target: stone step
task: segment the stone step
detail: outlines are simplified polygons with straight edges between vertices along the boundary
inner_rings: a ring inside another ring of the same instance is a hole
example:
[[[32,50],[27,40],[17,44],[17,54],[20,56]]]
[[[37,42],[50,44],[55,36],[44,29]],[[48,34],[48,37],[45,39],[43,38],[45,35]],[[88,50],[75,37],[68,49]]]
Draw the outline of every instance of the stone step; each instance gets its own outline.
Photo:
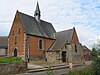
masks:
[[[48,67],[45,67],[41,68],[36,68],[30,69],[26,72],[28,73],[39,72],[43,71],[47,71],[48,69]],[[59,66],[55,65],[57,66],[51,66],[51,70],[60,69],[69,68],[69,65],[65,66],[67,65],[59,65],[61,66],[57,65]],[[73,65],[73,67],[83,66],[85,65]]]

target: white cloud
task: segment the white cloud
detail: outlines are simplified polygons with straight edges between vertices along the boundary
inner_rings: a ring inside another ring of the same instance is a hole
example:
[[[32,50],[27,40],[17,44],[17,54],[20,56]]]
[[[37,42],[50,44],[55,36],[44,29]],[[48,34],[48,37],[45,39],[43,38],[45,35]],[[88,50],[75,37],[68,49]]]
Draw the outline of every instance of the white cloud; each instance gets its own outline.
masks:
[[[40,5],[41,13],[41,18],[44,20],[51,22],[57,31],[60,31],[72,28],[74,27],[72,26],[76,27],[77,32],[80,40],[83,44],[85,44],[90,47],[97,38],[100,37],[100,33],[99,35],[100,29],[100,4],[99,6],[100,0],[87,0],[89,1],[85,0],[38,0],[38,1]],[[37,0],[8,0],[10,1],[4,0],[0,0],[0,12],[1,10],[0,15],[0,35],[8,35],[9,32],[12,24],[12,22],[14,18],[16,10],[18,10],[24,13],[26,13],[30,15],[34,15],[35,5],[36,7],[36,2]]]

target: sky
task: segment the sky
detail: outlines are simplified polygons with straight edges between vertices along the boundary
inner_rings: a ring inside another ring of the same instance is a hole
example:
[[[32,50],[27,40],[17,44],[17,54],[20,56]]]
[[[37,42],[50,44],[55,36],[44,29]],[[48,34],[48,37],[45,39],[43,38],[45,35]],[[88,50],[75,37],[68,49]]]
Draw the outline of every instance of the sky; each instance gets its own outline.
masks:
[[[85,45],[90,48],[91,48],[94,43],[95,43],[97,39],[100,39],[100,0],[38,0],[40,8],[41,12],[41,19],[49,22],[53,24],[53,25],[57,32],[58,31],[64,31],[62,30],[73,29],[71,28],[75,27],[80,41],[83,45]],[[0,36],[8,36],[13,22],[16,11],[19,10],[19,11],[29,15],[34,16],[34,12],[36,7],[37,1],[37,0],[0,0]]]

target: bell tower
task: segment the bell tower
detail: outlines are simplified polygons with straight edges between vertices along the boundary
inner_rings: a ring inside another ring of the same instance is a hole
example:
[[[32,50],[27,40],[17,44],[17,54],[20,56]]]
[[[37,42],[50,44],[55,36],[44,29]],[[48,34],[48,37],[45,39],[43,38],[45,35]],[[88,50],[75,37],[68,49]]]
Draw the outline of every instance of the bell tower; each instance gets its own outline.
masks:
[[[40,22],[40,18],[41,14],[38,2],[37,0],[36,10],[35,8],[34,16],[37,21]]]

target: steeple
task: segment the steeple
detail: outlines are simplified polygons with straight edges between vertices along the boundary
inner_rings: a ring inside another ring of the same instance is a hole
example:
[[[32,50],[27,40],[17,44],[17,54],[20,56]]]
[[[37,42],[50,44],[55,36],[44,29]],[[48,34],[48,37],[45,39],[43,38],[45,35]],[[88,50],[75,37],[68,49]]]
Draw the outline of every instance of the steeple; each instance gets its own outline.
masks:
[[[37,3],[36,9],[34,13],[34,16],[37,21],[40,22],[40,18],[41,14],[39,13],[41,13],[39,7],[38,0]]]

